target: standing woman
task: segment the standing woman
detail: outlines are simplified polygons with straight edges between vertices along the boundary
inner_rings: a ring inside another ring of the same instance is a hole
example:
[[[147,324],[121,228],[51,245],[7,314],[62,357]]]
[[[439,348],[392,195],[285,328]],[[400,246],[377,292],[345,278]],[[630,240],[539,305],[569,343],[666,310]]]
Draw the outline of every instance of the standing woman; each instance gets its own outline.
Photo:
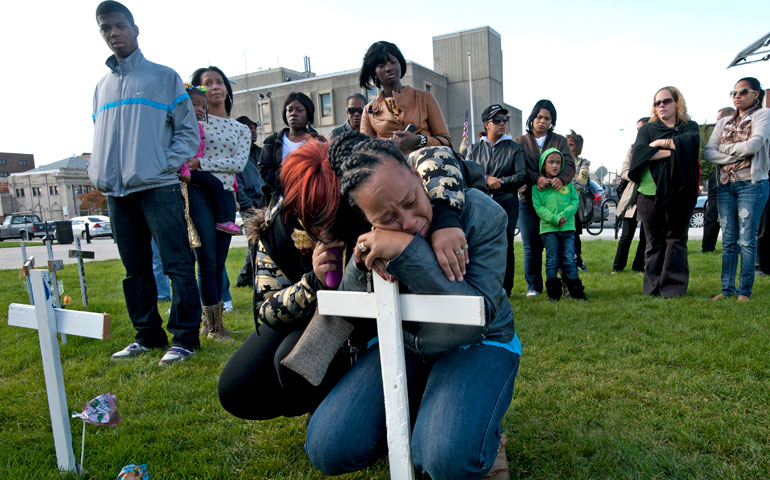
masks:
[[[667,86],[658,90],[654,97],[651,121],[640,128],[633,149],[628,175],[629,179],[637,184],[637,210],[644,227],[647,242],[643,294],[666,298],[682,296],[686,294],[689,278],[687,247],[689,220],[697,198],[700,167],[698,156],[700,135],[697,123],[690,120],[682,94],[676,87]]]
[[[737,112],[718,121],[703,154],[706,160],[718,165],[717,203],[720,222],[723,229],[721,293],[711,299],[715,301],[736,294],[735,279],[739,253],[741,266],[737,296],[738,301],[749,301],[754,281],[758,223],[768,196],[768,171],[770,164],[768,157],[768,146],[770,142],[770,109],[762,107],[765,92],[756,78],[747,77],[738,81],[731,95]]]
[[[220,180],[225,191],[233,191],[235,174],[243,170],[248,160],[251,137],[249,130],[246,126],[230,118],[232,103],[232,89],[226,76],[219,68],[212,66],[196,69],[191,80],[192,85],[205,87],[208,106],[208,117],[203,123],[205,149],[202,158],[193,158],[188,163],[190,170],[199,169],[210,172]],[[211,338],[226,341],[230,340],[222,323],[223,310],[220,301],[223,284],[224,266],[232,236],[215,228],[213,197],[205,189],[190,182],[188,191],[191,217],[201,239],[201,246],[195,250],[198,267],[198,281],[203,306],[202,333]],[[234,198],[224,206],[228,212],[228,221],[235,221],[235,202]]]
[[[405,155],[425,146],[450,146],[450,136],[439,107],[433,96],[429,92],[402,85],[401,81],[407,70],[406,62],[400,50],[394,43],[379,41],[370,46],[364,57],[359,80],[361,88],[369,89],[373,85],[382,89],[380,95],[366,106],[362,117],[360,131],[369,136],[393,141]],[[410,123],[416,127],[412,132],[406,130]]]
[[[539,234],[540,220],[532,204],[532,188],[543,190],[549,184],[557,190],[571,182],[575,174],[575,164],[566,138],[553,132],[556,122],[556,109],[550,100],[544,99],[536,103],[527,121],[527,133],[514,139],[524,147],[526,159],[527,182],[520,191],[519,214],[519,225],[523,241],[525,278],[528,286],[526,296],[531,298],[538,295],[543,291],[542,258],[543,244]],[[564,166],[559,175],[550,180],[541,173],[539,163],[541,153],[550,148],[557,148],[561,152],[564,159]]]
[[[259,175],[269,188],[270,197],[263,203],[272,207],[276,204],[282,193],[280,181],[280,171],[283,160],[292,152],[301,146],[307,139],[318,136],[316,131],[311,126],[313,122],[315,109],[311,99],[302,92],[291,92],[285,99],[282,109],[282,120],[287,127],[280,131],[273,134],[266,139],[258,163]]]

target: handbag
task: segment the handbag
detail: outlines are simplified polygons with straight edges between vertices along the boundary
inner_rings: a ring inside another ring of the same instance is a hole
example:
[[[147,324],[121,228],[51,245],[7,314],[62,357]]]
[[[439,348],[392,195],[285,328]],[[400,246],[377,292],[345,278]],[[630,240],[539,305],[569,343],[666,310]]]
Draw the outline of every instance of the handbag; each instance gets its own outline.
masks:
[[[320,385],[333,359],[355,327],[341,317],[322,315],[316,311],[297,343],[285,358],[281,360],[281,364],[300,375],[314,386]]]

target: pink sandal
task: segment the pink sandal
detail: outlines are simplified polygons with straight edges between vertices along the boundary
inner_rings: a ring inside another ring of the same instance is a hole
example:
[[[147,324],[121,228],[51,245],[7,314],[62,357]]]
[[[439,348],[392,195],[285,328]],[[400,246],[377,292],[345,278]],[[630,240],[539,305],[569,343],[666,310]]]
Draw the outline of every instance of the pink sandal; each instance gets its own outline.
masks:
[[[236,223],[232,222],[228,222],[224,223],[216,223],[215,226],[216,230],[232,235],[239,235],[242,233],[240,227]]]

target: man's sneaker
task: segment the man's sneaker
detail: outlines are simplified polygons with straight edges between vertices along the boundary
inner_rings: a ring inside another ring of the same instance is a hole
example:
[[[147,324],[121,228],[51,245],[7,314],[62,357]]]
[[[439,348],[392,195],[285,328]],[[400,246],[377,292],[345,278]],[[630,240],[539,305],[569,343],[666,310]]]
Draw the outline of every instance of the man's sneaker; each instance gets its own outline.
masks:
[[[111,357],[111,359],[120,359],[136,357],[141,355],[150,350],[149,348],[143,346],[138,343],[134,342],[129,345],[123,349],[115,353]]]
[[[541,293],[535,290],[528,290],[526,293],[526,297],[535,297],[539,295]]]
[[[168,365],[188,359],[194,352],[178,346],[173,346],[168,349],[158,364],[162,366]]]
[[[216,230],[232,235],[238,235],[242,234],[241,229],[238,225],[233,222],[226,222],[224,223],[215,223]]]
[[[227,313],[228,312],[232,312],[234,309],[234,305],[233,307],[232,301],[227,301],[223,302],[223,312]]]

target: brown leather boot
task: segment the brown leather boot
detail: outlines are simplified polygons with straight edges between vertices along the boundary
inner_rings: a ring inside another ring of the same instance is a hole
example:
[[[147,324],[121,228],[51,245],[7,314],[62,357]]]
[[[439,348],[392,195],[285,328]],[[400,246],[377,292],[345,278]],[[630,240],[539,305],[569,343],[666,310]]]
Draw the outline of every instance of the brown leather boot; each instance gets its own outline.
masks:
[[[214,313],[214,317],[212,327],[206,338],[224,342],[232,342],[233,340],[227,333],[223,325],[223,310],[220,304],[202,308],[211,308]]]
[[[202,309],[200,336],[207,337],[211,331],[213,327],[215,319],[217,315],[218,306],[214,305],[215,306],[203,306]]]
[[[505,450],[505,444],[507,441],[507,436],[503,432],[495,461],[491,469],[483,478],[483,480],[509,480],[510,478],[509,466]]]

